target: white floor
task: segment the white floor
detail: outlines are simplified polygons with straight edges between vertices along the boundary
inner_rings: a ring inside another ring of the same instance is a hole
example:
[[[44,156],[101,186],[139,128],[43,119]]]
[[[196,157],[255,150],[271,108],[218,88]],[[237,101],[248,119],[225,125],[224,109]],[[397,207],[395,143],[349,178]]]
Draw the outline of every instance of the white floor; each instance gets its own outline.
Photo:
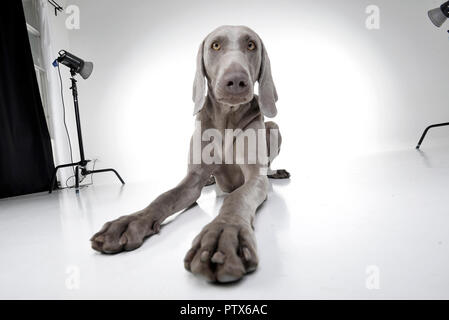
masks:
[[[70,189],[49,195],[44,193],[0,201],[0,298],[130,298],[229,299],[370,298],[449,298],[449,145],[419,152],[412,149],[369,156],[339,163],[337,154],[316,163],[300,164],[295,168],[288,168],[292,174],[291,181],[274,181],[268,200],[259,211],[256,225],[260,259],[259,270],[237,284],[223,286],[207,284],[183,269],[183,257],[196,233],[216,214],[222,200],[211,186],[206,189],[195,207],[179,215],[162,229],[160,234],[151,238],[138,250],[118,255],[100,255],[90,248],[89,237],[107,220],[143,207],[163,189],[159,181],[150,181],[146,184],[128,184],[122,188],[118,184],[96,185],[85,188],[77,195]]]

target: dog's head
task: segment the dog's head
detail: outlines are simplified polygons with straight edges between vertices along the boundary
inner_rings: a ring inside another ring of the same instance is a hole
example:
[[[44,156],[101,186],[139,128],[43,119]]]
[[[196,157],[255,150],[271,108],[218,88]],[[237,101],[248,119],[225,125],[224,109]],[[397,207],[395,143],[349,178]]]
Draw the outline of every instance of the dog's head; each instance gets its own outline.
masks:
[[[219,103],[229,106],[237,106],[252,101],[254,94],[254,84],[259,81],[259,106],[263,114],[268,117],[274,117],[277,112],[276,105],[277,95],[271,74],[270,63],[267,52],[259,36],[249,28],[244,26],[223,26],[216,29],[207,36],[200,45],[197,57],[197,67],[193,89],[193,99],[195,103],[194,114],[198,113],[204,106],[206,90],[206,80],[208,84],[208,88]]]

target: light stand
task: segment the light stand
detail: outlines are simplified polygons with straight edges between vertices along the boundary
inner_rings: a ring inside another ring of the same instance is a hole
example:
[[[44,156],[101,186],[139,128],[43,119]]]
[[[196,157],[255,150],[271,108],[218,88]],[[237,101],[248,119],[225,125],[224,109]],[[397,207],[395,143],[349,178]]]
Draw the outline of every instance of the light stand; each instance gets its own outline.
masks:
[[[50,194],[55,189],[56,175],[58,170],[62,168],[71,167],[75,167],[75,184],[76,192],[79,192],[80,174],[84,176],[96,173],[107,172],[114,172],[122,184],[126,184],[124,181],[115,169],[109,168],[107,169],[89,170],[86,167],[91,160],[87,160],[85,159],[83,142],[81,128],[78,99],[77,82],[75,76],[77,72],[75,69],[71,68],[70,72],[71,74],[71,88],[73,97],[77,130],[79,148],[80,160],[79,162],[65,164],[57,166],[54,170],[50,185],[49,192]]]
[[[449,1],[445,2],[441,6],[434,9],[428,11],[428,14],[429,18],[434,25],[438,28],[442,26],[445,21],[449,18]],[[419,149],[429,129],[437,127],[448,126],[449,122],[447,122],[443,123],[433,124],[425,128],[415,149]]]

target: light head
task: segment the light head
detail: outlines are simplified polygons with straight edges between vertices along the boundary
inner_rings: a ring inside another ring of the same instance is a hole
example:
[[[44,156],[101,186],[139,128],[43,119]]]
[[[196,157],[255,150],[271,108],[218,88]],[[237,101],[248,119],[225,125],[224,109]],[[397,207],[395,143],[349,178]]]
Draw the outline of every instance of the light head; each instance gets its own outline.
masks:
[[[449,1],[445,2],[441,6],[434,9],[428,11],[428,15],[431,21],[435,26],[440,27],[441,27],[444,22],[445,22],[448,17],[449,19]]]
[[[56,60],[57,62],[62,64],[70,68],[72,75],[76,74],[76,73],[80,74],[83,79],[87,79],[91,74],[93,70],[93,63],[85,61],[70,53],[64,50],[58,52],[59,56]]]

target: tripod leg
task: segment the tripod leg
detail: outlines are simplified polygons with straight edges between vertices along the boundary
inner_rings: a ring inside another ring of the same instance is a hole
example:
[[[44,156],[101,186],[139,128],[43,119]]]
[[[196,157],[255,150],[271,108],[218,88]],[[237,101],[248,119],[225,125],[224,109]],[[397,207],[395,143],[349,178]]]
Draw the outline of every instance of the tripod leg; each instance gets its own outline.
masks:
[[[75,189],[78,194],[79,191],[79,166],[76,166],[75,169]]]
[[[426,128],[423,132],[420,139],[419,140],[418,145],[417,143],[416,149],[419,149],[428,131],[431,127],[432,126],[430,126]]]
[[[449,124],[449,122],[445,122],[447,123],[443,123],[435,124],[431,125],[426,128],[425,129],[416,147],[416,149],[419,149],[426,135],[429,130],[429,129],[437,127],[448,126]]]
[[[115,169],[109,168],[110,169],[105,169],[91,170],[87,170],[85,173],[85,175],[96,173],[107,172],[111,172],[115,173],[115,174],[122,184],[125,184],[124,180],[123,180],[119,174]]]
[[[57,171],[62,168],[69,167],[77,165],[77,163],[68,163],[70,164],[65,164],[57,166],[54,171],[52,177],[50,186],[49,190],[49,194],[50,192],[51,194],[55,187]]]

